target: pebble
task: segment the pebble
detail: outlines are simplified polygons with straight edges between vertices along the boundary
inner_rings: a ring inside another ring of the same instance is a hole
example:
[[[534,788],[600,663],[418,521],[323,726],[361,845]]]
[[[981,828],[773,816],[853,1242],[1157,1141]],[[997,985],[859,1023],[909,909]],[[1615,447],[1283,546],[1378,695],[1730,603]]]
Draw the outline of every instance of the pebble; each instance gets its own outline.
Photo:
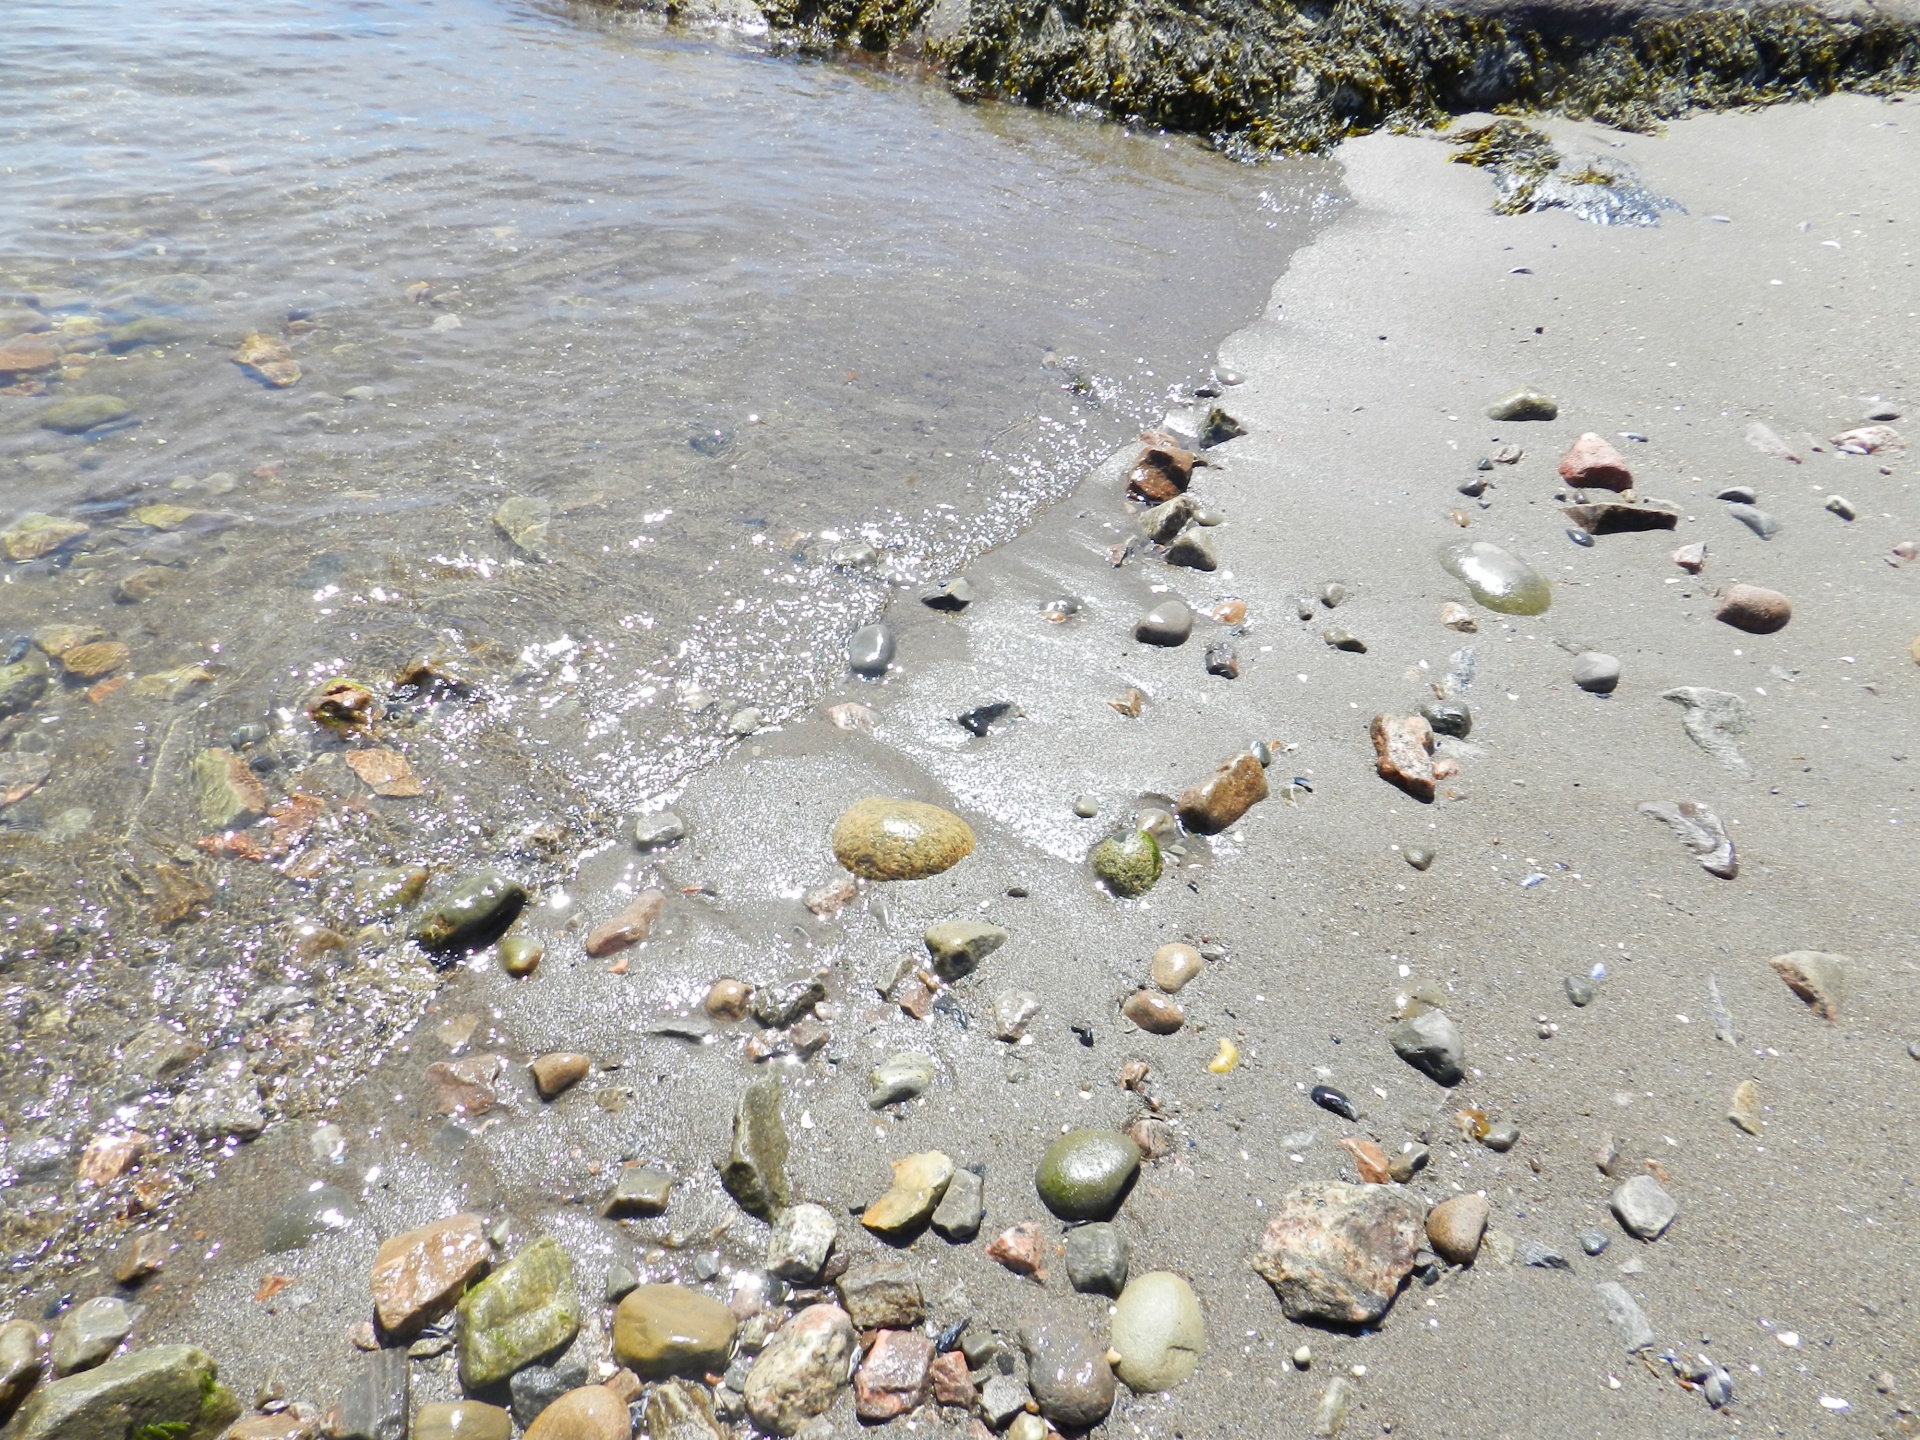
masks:
[[[607,1386],[595,1384],[581,1387],[565,1393],[548,1405],[525,1431],[522,1440],[631,1440],[631,1422],[628,1405]]]
[[[1076,817],[1086,819],[1095,818],[1099,813],[1099,803],[1096,797],[1084,794],[1075,798],[1072,807],[1072,812]]]
[[[515,1371],[565,1350],[578,1332],[582,1313],[570,1259],[552,1236],[541,1236],[469,1291],[457,1305],[458,1372],[464,1389],[479,1392],[508,1379]]]
[[[1009,932],[1000,926],[974,919],[956,919],[935,924],[923,932],[923,942],[927,947],[936,975],[950,983],[971,974],[985,958],[1001,947],[1009,937]]]
[[[1771,634],[1784,628],[1790,622],[1792,611],[1791,602],[1781,592],[1745,584],[1734,584],[1722,592],[1715,619],[1750,634]]]
[[[861,1214],[861,1225],[887,1240],[907,1236],[927,1223],[945,1193],[955,1173],[953,1161],[941,1151],[927,1151],[890,1162],[892,1177],[890,1188]]]
[[[1661,1236],[1677,1214],[1677,1203],[1652,1175],[1640,1175],[1628,1179],[1615,1189],[1609,1200],[1610,1207],[1624,1229],[1638,1238],[1651,1241]]]
[[[1808,1005],[1816,1016],[1831,1021],[1838,1018],[1845,987],[1845,972],[1852,962],[1846,955],[1805,950],[1789,952],[1773,958],[1769,963],[1771,967],[1797,996]]]
[[[1428,847],[1415,845],[1404,847],[1403,857],[1410,866],[1418,871],[1426,871],[1432,864],[1436,854]]]
[[[1127,495],[1132,498],[1155,504],[1167,503],[1187,489],[1197,457],[1180,446],[1176,438],[1162,432],[1154,432],[1144,438],[1145,443],[1128,475]]]
[[[1738,859],[1734,844],[1724,826],[1712,810],[1704,805],[1690,800],[1644,802],[1637,807],[1640,812],[1665,823],[1696,857],[1703,869],[1723,879],[1732,879],[1738,876]]]
[[[133,407],[127,402],[115,396],[96,394],[71,397],[56,401],[40,412],[38,423],[41,428],[67,434],[81,434],[125,419],[133,414]]]
[[[1253,1268],[1273,1287],[1289,1320],[1347,1326],[1374,1324],[1385,1314],[1412,1268],[1424,1234],[1425,1203],[1400,1187],[1323,1182],[1292,1191],[1279,1202],[1260,1242]]]
[[[1436,777],[1432,760],[1433,734],[1429,721],[1422,716],[1406,717],[1378,713],[1371,721],[1370,734],[1376,753],[1376,768],[1381,777],[1422,802],[1432,802]]]
[[[459,1214],[390,1238],[379,1247],[371,1272],[371,1291],[380,1328],[391,1336],[404,1339],[450,1310],[469,1282],[486,1269],[492,1257],[482,1218],[474,1214]]]
[[[1656,1340],[1656,1332],[1642,1309],[1619,1281],[1600,1282],[1596,1287],[1606,1317],[1620,1333],[1628,1354],[1649,1348]]]
[[[856,1328],[862,1331],[914,1328],[926,1319],[925,1301],[918,1279],[904,1262],[892,1258],[853,1265],[839,1279],[838,1290],[846,1311]]]
[[[1362,654],[1367,653],[1368,648],[1365,642],[1344,628],[1334,627],[1323,630],[1322,637],[1325,644],[1339,651]]]
[[[1222,1036],[1217,1045],[1214,1057],[1208,1061],[1206,1068],[1211,1073],[1222,1075],[1228,1074],[1237,1068],[1240,1060],[1240,1053],[1233,1041]]]
[[[632,834],[635,845],[643,851],[671,846],[687,836],[688,828],[684,819],[671,809],[654,813],[640,815],[633,821]]]
[[[1757,499],[1757,491],[1751,486],[1733,485],[1716,492],[1714,498],[1723,502],[1752,505]]]
[[[1162,647],[1176,647],[1185,643],[1191,635],[1194,621],[1191,610],[1184,602],[1177,600],[1166,600],[1152,607],[1135,625],[1134,634],[1139,642]]]
[[[837,1307],[818,1303],[802,1310],[782,1326],[755,1360],[742,1388],[745,1409],[754,1424],[769,1435],[792,1436],[809,1420],[830,1408],[848,1377],[849,1362],[857,1352],[858,1340],[848,1315]]]
[[[1026,1384],[1009,1374],[995,1374],[990,1377],[980,1389],[981,1413],[990,1425],[997,1429],[1005,1427],[1021,1415],[1032,1398]]]
[[[696,1291],[674,1284],[643,1284],[621,1299],[614,1315],[612,1344],[616,1360],[646,1380],[679,1375],[697,1379],[705,1373],[725,1370],[738,1321],[724,1303]]]
[[[1017,1276],[1044,1278],[1044,1263],[1047,1247],[1037,1224],[1033,1222],[1024,1222],[1010,1227],[990,1242],[985,1251],[988,1258]]]
[[[903,1414],[919,1406],[926,1397],[934,1351],[932,1340],[917,1332],[882,1330],[875,1336],[853,1379],[856,1415],[862,1422],[877,1423]]]
[[[1481,1143],[1497,1153],[1504,1153],[1512,1149],[1520,1137],[1519,1128],[1512,1122],[1499,1122],[1489,1128],[1481,1138]]]
[[[670,1173],[652,1166],[638,1165],[623,1165],[616,1174],[614,1187],[601,1208],[601,1214],[611,1219],[662,1215],[667,1210],[675,1177]]]
[[[1060,623],[1080,613],[1083,607],[1078,598],[1059,596],[1046,601],[1041,608],[1042,617],[1053,623]]]
[[[1115,1308],[1109,1344],[1120,1357],[1114,1367],[1119,1379],[1136,1393],[1158,1393],[1173,1389],[1187,1379],[1196,1368],[1205,1345],[1205,1320],[1197,1298],[1185,1278],[1162,1270],[1139,1276],[1126,1285]]]
[[[1523,387],[1501,396],[1490,403],[1486,410],[1487,418],[1501,422],[1526,421],[1550,421],[1558,417],[1559,409],[1556,399],[1542,392]]]
[[[1137,1172],[1141,1158],[1141,1148],[1127,1136],[1111,1130],[1083,1129],[1068,1132],[1052,1141],[1035,1173],[1035,1186],[1041,1200],[1054,1215],[1066,1221],[1109,1219],[1119,1207]]]
[[[469,948],[487,936],[511,924],[529,899],[527,889],[518,881],[493,869],[467,873],[434,905],[415,930],[413,938],[422,948],[439,954]]]
[[[870,1109],[879,1110],[888,1105],[912,1099],[925,1092],[932,1084],[934,1077],[934,1063],[931,1057],[917,1052],[900,1052],[886,1058],[870,1072],[868,1102]]]
[[[615,1305],[639,1284],[639,1277],[630,1265],[616,1263],[608,1268],[603,1287],[603,1298],[609,1305]]]
[[[1118,1296],[1126,1283],[1131,1253],[1130,1243],[1116,1226],[1104,1222],[1075,1227],[1067,1233],[1065,1244],[1065,1262],[1070,1282],[1075,1291]]]
[[[1095,875],[1116,898],[1131,899],[1147,893],[1159,879],[1162,868],[1162,855],[1159,845],[1152,835],[1144,831],[1131,831],[1104,839],[1090,852],[1089,863]]]
[[[1531,615],[1545,613],[1551,606],[1552,593],[1547,581],[1530,565],[1490,542],[1463,539],[1442,546],[1437,555],[1443,568],[1465,583],[1473,599],[1484,607],[1504,614]]]
[[[778,1075],[765,1075],[745,1086],[737,1103],[729,1159],[719,1168],[722,1185],[744,1211],[770,1222],[790,1203],[790,1189],[785,1167],[790,1145],[780,1110],[781,1087]]]
[[[1519,1241],[1515,1248],[1516,1257],[1524,1266],[1569,1271],[1573,1270],[1570,1262],[1552,1246],[1536,1239],[1527,1238]]]
[[[847,649],[849,667],[855,674],[870,678],[884,675],[895,658],[897,643],[891,628],[881,622],[859,628],[849,639]]]
[[[1594,983],[1586,977],[1577,975],[1568,975],[1563,981],[1563,987],[1568,999],[1574,1006],[1583,1008],[1591,1004],[1596,994]]]
[[[1763,540],[1770,540],[1780,532],[1780,522],[1768,512],[1751,504],[1738,502],[1728,504],[1727,513]]]
[[[840,814],[831,836],[835,857],[846,870],[869,880],[915,880],[942,873],[973,852],[974,835],[964,820],[945,809],[918,801],[875,797],[859,801]]]
[[[1358,1121],[1361,1115],[1349,1098],[1339,1090],[1323,1085],[1316,1085],[1309,1091],[1309,1097],[1314,1104],[1349,1121]]]
[[[931,1228],[944,1239],[956,1244],[968,1243],[977,1236],[985,1215],[985,1189],[981,1166],[957,1168],[930,1220]]]
[[[970,583],[964,578],[957,577],[948,581],[938,589],[921,595],[921,604],[937,610],[956,612],[964,609],[974,601],[974,591]]]
[[[1166,550],[1165,560],[1171,565],[1202,572],[1212,572],[1218,568],[1218,557],[1211,537],[1190,530],[1176,537]]]
[[[1340,1145],[1350,1156],[1362,1181],[1368,1184],[1387,1184],[1391,1178],[1389,1162],[1384,1150],[1373,1140],[1356,1136],[1341,1137]]]
[[[1111,1408],[1115,1392],[1115,1378],[1104,1352],[1078,1320],[1056,1313],[1020,1329],[1020,1340],[1028,1360],[1029,1384],[1041,1415],[1057,1427],[1079,1429],[1095,1425],[1105,1418]]]
[[[746,1015],[753,996],[753,988],[732,977],[722,977],[711,984],[703,1001],[703,1007],[707,1014],[724,1021],[737,1021]]]
[[[1142,989],[1129,996],[1121,1006],[1122,1014],[1141,1030],[1158,1035],[1168,1035],[1177,1032],[1185,1023],[1185,1014],[1181,1007],[1168,997],[1151,990]]]
[[[997,995],[994,1002],[994,1020],[996,1037],[1002,1041],[1017,1042],[1027,1033],[1028,1025],[1039,1009],[1038,997],[1031,992],[1008,990]]]
[[[1398,1184],[1406,1184],[1429,1163],[1431,1151],[1423,1144],[1408,1142],[1390,1158],[1388,1169],[1389,1177]]]
[[[550,1101],[584,1079],[591,1070],[591,1060],[589,1056],[575,1052],[555,1052],[536,1058],[529,1067],[541,1098]]]
[[[778,1216],[771,1228],[764,1266],[773,1277],[799,1285],[811,1285],[818,1281],[837,1239],[837,1223],[832,1213],[823,1206],[805,1202],[788,1207]]]
[[[1153,982],[1168,994],[1177,993],[1203,972],[1205,965],[1199,951],[1191,945],[1176,942],[1161,946],[1153,953],[1150,969]]]
[[[1472,1192],[1455,1195],[1439,1203],[1426,1215],[1425,1228],[1428,1243],[1437,1254],[1449,1264],[1464,1266],[1472,1264],[1478,1252],[1490,1213],[1490,1204],[1484,1196]]]
[[[105,1361],[131,1335],[137,1312],[125,1301],[115,1296],[98,1296],[81,1303],[66,1312],[52,1336],[49,1353],[53,1375],[64,1376],[91,1369]]]
[[[669,1381],[650,1387],[640,1411],[640,1433],[648,1440],[728,1440],[732,1430],[720,1422],[715,1412],[714,1400],[702,1385],[684,1381]],[[628,1394],[627,1401],[632,1407],[634,1397]],[[607,1388],[615,1387],[611,1380]]]
[[[1180,823],[1193,833],[1208,835],[1220,833],[1241,819],[1253,805],[1269,796],[1264,766],[1253,752],[1241,752],[1220,763],[1212,775],[1182,792],[1176,801],[1175,810]]]
[[[409,1440],[513,1440],[513,1418],[506,1409],[472,1400],[460,1400],[451,1402],[431,1402],[420,1407],[413,1417]]]
[[[591,928],[585,942],[585,953],[592,958],[603,958],[620,953],[646,940],[654,924],[664,912],[666,897],[662,890],[650,888],[640,892],[615,915]]]
[[[1853,505],[1845,498],[1837,494],[1830,494],[1822,508],[1846,522],[1855,519],[1857,513]]]
[[[1571,673],[1572,682],[1583,691],[1598,694],[1610,694],[1617,688],[1621,672],[1621,663],[1617,658],[1603,653],[1587,651],[1576,656]]]
[[[1443,1085],[1452,1086],[1464,1078],[1464,1046],[1456,1023],[1440,1009],[1429,1009],[1401,1021],[1390,1029],[1387,1037],[1395,1052],[1408,1064]]]
[[[1240,674],[1240,662],[1238,652],[1229,642],[1219,641],[1207,644],[1204,653],[1203,662],[1206,673],[1220,678],[1237,679]]]
[[[1192,519],[1196,506],[1191,497],[1182,494],[1165,503],[1148,509],[1136,517],[1136,525],[1140,533],[1152,543],[1164,545],[1174,540]]]
[[[1675,564],[1693,574],[1698,574],[1704,569],[1707,553],[1706,544],[1697,542],[1679,547],[1672,554],[1672,559]]]
[[[1559,461],[1558,474],[1567,484],[1583,489],[1602,489],[1617,492],[1633,489],[1633,477],[1625,459],[1609,442],[1596,433],[1586,432],[1578,438]]]
[[[1604,1232],[1597,1230],[1587,1230],[1579,1233],[1577,1237],[1584,1253],[1590,1256],[1597,1256],[1609,1248],[1610,1239]]]

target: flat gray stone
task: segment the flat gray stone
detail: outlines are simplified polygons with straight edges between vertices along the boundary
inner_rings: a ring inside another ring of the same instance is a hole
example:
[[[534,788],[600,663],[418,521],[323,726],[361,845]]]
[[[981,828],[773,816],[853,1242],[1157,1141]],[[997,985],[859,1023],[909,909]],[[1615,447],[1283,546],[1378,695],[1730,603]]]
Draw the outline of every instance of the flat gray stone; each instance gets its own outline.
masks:
[[[1388,1039],[1396,1053],[1407,1063],[1441,1084],[1450,1086],[1458,1083],[1464,1077],[1464,1046],[1456,1023],[1441,1010],[1433,1009],[1405,1019],[1389,1030]]]
[[[1571,677],[1577,687],[1590,693],[1610,694],[1617,686],[1621,675],[1621,663],[1617,658],[1603,653],[1587,651],[1577,655],[1573,663]]]
[[[137,1312],[123,1300],[112,1296],[100,1296],[85,1301],[69,1310],[61,1319],[53,1335],[50,1350],[53,1372],[57,1375],[67,1375],[90,1369],[104,1362],[131,1335]]]
[[[1596,1287],[1606,1317],[1620,1331],[1625,1348],[1630,1354],[1654,1345],[1657,1337],[1651,1322],[1623,1285],[1614,1281],[1600,1282]]]
[[[976,1169],[957,1168],[931,1218],[931,1227],[944,1238],[953,1243],[967,1243],[977,1236],[985,1215],[984,1178]]]
[[[1617,1187],[1610,1199],[1610,1207],[1623,1227],[1638,1238],[1651,1241],[1660,1237],[1677,1215],[1677,1203],[1652,1175],[1641,1175],[1630,1178]]]
[[[795,1284],[810,1285],[818,1280],[837,1238],[837,1222],[831,1212],[817,1204],[801,1203],[789,1207],[781,1213],[772,1226],[765,1263],[768,1272],[778,1278]]]
[[[917,1097],[930,1087],[934,1078],[934,1062],[930,1056],[916,1052],[900,1052],[886,1058],[870,1072],[868,1105],[876,1110]]]

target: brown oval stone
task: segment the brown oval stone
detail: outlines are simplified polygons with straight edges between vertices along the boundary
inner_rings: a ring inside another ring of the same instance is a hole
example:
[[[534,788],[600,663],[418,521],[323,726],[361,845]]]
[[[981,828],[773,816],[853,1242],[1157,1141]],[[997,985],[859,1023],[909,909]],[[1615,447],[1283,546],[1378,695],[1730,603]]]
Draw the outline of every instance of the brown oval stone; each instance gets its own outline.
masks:
[[[1177,798],[1176,811],[1181,823],[1189,830],[1202,834],[1217,834],[1239,820],[1253,804],[1265,799],[1269,793],[1264,768],[1251,752],[1243,752],[1221,763],[1211,777],[1189,788]]]
[[[745,1017],[753,992],[751,987],[734,978],[724,977],[712,983],[704,1002],[705,1011],[717,1019],[732,1021]]]
[[[632,1428],[628,1406],[605,1385],[588,1385],[564,1394],[543,1410],[524,1433],[523,1440],[631,1440]]]
[[[1429,1212],[1426,1221],[1427,1240],[1437,1255],[1452,1265],[1470,1265],[1477,1254],[1490,1212],[1489,1203],[1483,1195],[1463,1193],[1442,1201]]]
[[[11,375],[29,373],[52,368],[60,363],[62,356],[61,347],[48,336],[30,333],[18,336],[0,345],[0,373]]]
[[[1193,946],[1176,942],[1162,946],[1154,952],[1151,963],[1151,973],[1154,983],[1168,993],[1176,993],[1204,970],[1204,962],[1198,950]]]
[[[588,1074],[591,1062],[587,1055],[573,1052],[556,1052],[539,1057],[530,1066],[538,1090],[543,1100],[551,1100],[576,1084]]]
[[[1129,996],[1122,1006],[1122,1013],[1139,1028],[1150,1033],[1163,1035],[1175,1033],[1184,1025],[1185,1015],[1180,1006],[1167,997],[1149,990],[1140,990]]]
[[[945,809],[921,802],[873,796],[849,807],[837,820],[831,836],[835,858],[850,872],[870,880],[912,880],[943,873],[972,852],[975,838],[965,821]]]
[[[1714,614],[1717,620],[1751,634],[1770,634],[1784,628],[1791,618],[1791,605],[1787,597],[1776,591],[1746,584],[1734,584],[1722,593],[1720,606]]]
[[[117,641],[96,641],[75,646],[65,651],[60,658],[61,665],[68,674],[85,679],[94,679],[110,674],[125,665],[130,657],[129,646]]]
[[[613,1343],[616,1359],[643,1378],[656,1379],[678,1374],[695,1376],[725,1370],[737,1325],[726,1305],[706,1295],[672,1284],[643,1284],[623,1298],[615,1313]]]

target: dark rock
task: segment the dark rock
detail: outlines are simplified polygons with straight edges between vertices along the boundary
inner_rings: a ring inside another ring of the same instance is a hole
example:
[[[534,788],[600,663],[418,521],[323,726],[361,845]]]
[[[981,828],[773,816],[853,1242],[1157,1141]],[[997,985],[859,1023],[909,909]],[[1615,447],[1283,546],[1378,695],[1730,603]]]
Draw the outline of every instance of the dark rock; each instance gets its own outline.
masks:
[[[1063,1220],[1106,1220],[1118,1209],[1138,1170],[1142,1151],[1131,1138],[1113,1131],[1085,1129],[1071,1131],[1053,1140],[1035,1173],[1035,1187],[1045,1205]]]
[[[1222,678],[1237,679],[1240,673],[1240,660],[1236,649],[1228,642],[1214,642],[1207,645],[1204,655],[1204,662],[1206,673]]]
[[[362,1354],[353,1360],[353,1374],[341,1396],[328,1430],[334,1440],[405,1440],[408,1430],[410,1385],[409,1358],[405,1349],[382,1349]]]
[[[1337,1089],[1323,1085],[1317,1085],[1310,1090],[1309,1097],[1316,1105],[1350,1121],[1357,1121],[1360,1117],[1358,1111],[1349,1098]]]
[[[1679,516],[1677,511],[1660,505],[1619,502],[1594,502],[1564,506],[1563,511],[1583,531],[1591,535],[1601,535],[1675,529]]]
[[[874,678],[885,674],[895,657],[897,646],[892,630],[884,624],[874,623],[857,630],[849,640],[847,648],[849,667],[856,674],[869,678]]]
[[[1155,605],[1137,623],[1134,630],[1135,638],[1143,643],[1164,647],[1176,647],[1185,643],[1192,633],[1193,617],[1191,610],[1184,602],[1170,599]]]
[[[977,1236],[985,1215],[984,1179],[977,1169],[963,1167],[956,1170],[930,1221],[932,1228],[947,1241],[958,1244],[970,1242]]]
[[[1100,1423],[1112,1407],[1116,1381],[1103,1351],[1079,1321],[1059,1314],[1021,1328],[1020,1339],[1028,1358],[1029,1384],[1042,1416],[1061,1428],[1080,1429]]]
[[[938,589],[921,595],[921,603],[929,608],[944,611],[955,612],[965,609],[974,600],[974,590],[966,579],[957,577],[950,580]]]
[[[778,1076],[766,1075],[746,1086],[736,1106],[731,1153],[719,1167],[722,1185],[744,1210],[770,1222],[790,1203],[790,1190],[785,1168],[788,1152],[788,1138],[780,1111],[781,1088]]]
[[[1117,1297],[1125,1285],[1130,1262],[1131,1246],[1124,1235],[1114,1224],[1095,1223],[1076,1227],[1068,1232],[1065,1245],[1065,1262],[1070,1282],[1076,1291]]]
[[[491,940],[517,918],[529,895],[524,885],[496,871],[482,870],[467,875],[432,908],[413,934],[421,948],[437,953],[474,948]]]

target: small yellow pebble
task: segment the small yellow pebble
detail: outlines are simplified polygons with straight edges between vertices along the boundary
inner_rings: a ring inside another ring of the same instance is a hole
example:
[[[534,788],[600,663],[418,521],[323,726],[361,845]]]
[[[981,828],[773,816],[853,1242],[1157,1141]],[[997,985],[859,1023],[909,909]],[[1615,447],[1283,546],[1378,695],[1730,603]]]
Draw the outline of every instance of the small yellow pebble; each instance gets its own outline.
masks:
[[[1216,1074],[1228,1074],[1239,1065],[1240,1055],[1237,1047],[1230,1040],[1223,1038],[1219,1042],[1216,1056],[1206,1065],[1209,1071]]]

